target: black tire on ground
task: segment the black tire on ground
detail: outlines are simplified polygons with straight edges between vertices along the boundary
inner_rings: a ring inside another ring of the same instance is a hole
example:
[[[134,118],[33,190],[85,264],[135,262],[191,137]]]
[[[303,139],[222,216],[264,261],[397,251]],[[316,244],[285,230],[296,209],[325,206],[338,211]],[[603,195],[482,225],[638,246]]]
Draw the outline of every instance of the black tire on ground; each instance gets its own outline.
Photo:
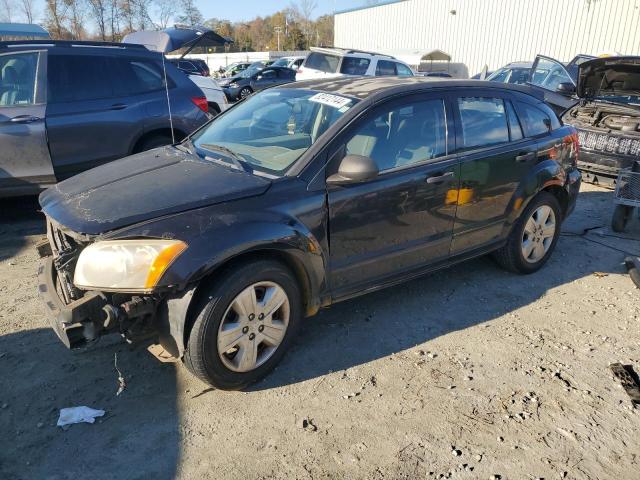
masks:
[[[169,135],[162,134],[158,134],[150,137],[141,142],[136,149],[136,153],[142,152],[163,146],[172,144],[172,137]]]
[[[538,270],[546,263],[553,252],[557,243],[560,233],[562,216],[560,206],[555,196],[550,193],[542,191],[530,202],[514,225],[506,243],[503,247],[492,253],[494,259],[499,265],[505,269],[516,273],[529,274]],[[551,245],[543,257],[538,261],[534,263],[525,260],[522,250],[522,244],[525,226],[527,222],[538,208],[545,205],[549,207],[554,211],[556,227]]]
[[[189,371],[206,383],[223,390],[239,390],[257,381],[269,373],[282,358],[293,342],[300,324],[303,313],[302,301],[299,287],[295,277],[288,268],[279,262],[270,260],[260,260],[238,265],[224,272],[210,285],[206,286],[199,296],[201,300],[194,310],[195,320],[187,341],[183,362]],[[217,337],[220,324],[227,309],[236,296],[250,285],[265,281],[273,282],[282,287],[288,298],[290,307],[288,327],[282,341],[270,358],[264,363],[253,370],[246,372],[236,372],[226,367],[218,355]]]
[[[218,105],[214,103],[208,103],[208,113],[215,116],[219,115],[221,112],[221,111]]]
[[[242,99],[252,94],[253,92],[253,90],[249,87],[244,87],[240,90],[239,95],[239,99]]]
[[[625,205],[616,205],[613,214],[611,224],[612,230],[615,232],[623,232],[625,229],[632,210],[632,208]]]

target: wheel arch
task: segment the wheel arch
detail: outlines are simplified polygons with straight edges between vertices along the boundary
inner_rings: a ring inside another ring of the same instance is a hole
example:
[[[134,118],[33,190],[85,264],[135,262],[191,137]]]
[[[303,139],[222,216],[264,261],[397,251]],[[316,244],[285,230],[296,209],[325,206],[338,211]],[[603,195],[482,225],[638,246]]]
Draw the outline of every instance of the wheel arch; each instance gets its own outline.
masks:
[[[143,144],[150,139],[156,136],[165,136],[171,138],[172,136],[172,132],[171,128],[157,128],[143,133],[134,141],[130,151],[131,154],[140,153]],[[186,133],[179,129],[175,128],[174,127],[173,131],[176,141],[180,141],[186,137]]]

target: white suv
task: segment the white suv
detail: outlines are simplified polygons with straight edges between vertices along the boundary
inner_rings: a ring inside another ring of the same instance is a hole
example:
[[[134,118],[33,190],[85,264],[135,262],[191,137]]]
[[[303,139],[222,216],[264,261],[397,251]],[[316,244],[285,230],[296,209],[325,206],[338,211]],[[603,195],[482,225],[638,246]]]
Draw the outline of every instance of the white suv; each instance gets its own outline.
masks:
[[[297,72],[296,80],[303,80],[330,77],[337,77],[346,75],[361,76],[414,76],[413,70],[406,64],[391,56],[351,49],[333,48],[311,48],[311,52]]]

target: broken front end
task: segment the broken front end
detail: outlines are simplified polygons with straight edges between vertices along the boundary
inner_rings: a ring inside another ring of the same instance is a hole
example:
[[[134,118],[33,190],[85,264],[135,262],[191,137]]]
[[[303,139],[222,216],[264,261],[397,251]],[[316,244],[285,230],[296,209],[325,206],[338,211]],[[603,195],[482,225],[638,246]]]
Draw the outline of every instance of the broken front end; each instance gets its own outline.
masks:
[[[70,231],[47,218],[47,239],[39,243],[37,247],[41,260],[39,271],[39,291],[48,310],[48,317],[56,334],[68,348],[76,348],[90,344],[106,333],[119,333],[129,342],[138,341],[156,336],[159,332],[157,319],[164,309],[166,315],[167,299],[171,297],[171,293],[157,293],[154,287],[170,263],[187,248],[185,243],[173,240],[145,239],[98,241],[94,238]]]

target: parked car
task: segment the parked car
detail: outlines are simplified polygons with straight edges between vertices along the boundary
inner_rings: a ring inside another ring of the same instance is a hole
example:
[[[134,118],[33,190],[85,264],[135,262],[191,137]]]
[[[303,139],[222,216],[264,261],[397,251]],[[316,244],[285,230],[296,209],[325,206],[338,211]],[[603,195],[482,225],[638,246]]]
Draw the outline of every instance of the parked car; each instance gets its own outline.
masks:
[[[414,76],[413,72],[407,64],[391,56],[351,49],[331,48],[311,48],[311,52],[306,58],[297,73],[296,80],[302,80],[331,77],[337,77],[346,75],[357,76],[363,75],[368,76]]]
[[[239,389],[259,379],[280,361],[307,317],[336,302],[389,286],[473,257],[492,253],[500,265],[512,271],[529,274],[541,268],[551,256],[559,237],[561,224],[574,208],[581,178],[576,166],[578,148],[575,128],[562,125],[551,109],[530,88],[489,82],[409,78],[401,83],[393,79],[349,78],[293,83],[259,92],[227,111],[180,144],[126,158],[70,179],[43,193],[39,200],[47,221],[49,242],[38,245],[43,260],[38,284],[55,331],[67,347],[76,348],[109,333],[122,333],[131,341],[155,331],[166,355],[180,358],[195,375],[220,389]]]
[[[577,78],[579,65],[595,57],[581,54],[573,58],[569,63],[565,64],[552,58],[540,55],[537,56],[529,72],[528,84],[544,93],[545,100],[554,110],[559,115],[576,103],[575,95]]]
[[[242,99],[262,89],[295,81],[296,77],[296,72],[291,69],[283,67],[269,67],[262,69],[248,68],[237,76],[227,80],[226,82],[220,82],[223,90],[229,100],[234,101]]]
[[[506,83],[519,84],[523,85],[528,82],[531,69],[533,62],[513,62],[504,66],[493,72],[486,77],[486,80],[490,81]]]
[[[183,138],[208,120],[206,99],[201,91],[182,73],[167,62],[166,71],[172,118],[170,122],[162,57],[137,45],[47,40],[43,41],[16,41],[0,43],[0,196],[25,195],[37,193],[45,187],[90,168],[128,155],[171,143]]]
[[[276,60],[271,66],[291,68],[291,69],[296,70],[301,66],[304,61],[306,57],[304,56],[289,56],[287,57],[282,57]]]
[[[609,57],[594,59],[580,64],[577,77],[577,97],[581,100],[562,116],[563,121],[577,128],[581,151],[578,165],[587,181],[613,187],[620,169],[632,167],[635,161],[640,160],[640,57]]]
[[[231,64],[224,68],[219,72],[219,76],[223,78],[229,78],[233,77],[237,75],[244,70],[246,70],[252,64],[247,62],[237,62]]]
[[[171,63],[188,76],[190,80],[200,88],[206,97],[207,111],[213,115],[217,115],[228,107],[227,99],[220,86],[213,79],[209,78],[209,68],[206,62],[200,59],[185,58],[186,53],[198,45],[207,46],[223,45],[226,40],[210,29],[195,27],[185,27],[177,26],[158,31],[138,31],[127,34],[123,39],[123,43],[128,44],[144,45],[148,49],[166,55],[179,50],[184,50],[179,58],[168,58],[164,61]]]
[[[204,60],[190,59],[169,59],[169,63],[170,62],[180,70],[184,72],[189,75],[197,75],[201,76],[208,77],[210,73],[208,66]]]

